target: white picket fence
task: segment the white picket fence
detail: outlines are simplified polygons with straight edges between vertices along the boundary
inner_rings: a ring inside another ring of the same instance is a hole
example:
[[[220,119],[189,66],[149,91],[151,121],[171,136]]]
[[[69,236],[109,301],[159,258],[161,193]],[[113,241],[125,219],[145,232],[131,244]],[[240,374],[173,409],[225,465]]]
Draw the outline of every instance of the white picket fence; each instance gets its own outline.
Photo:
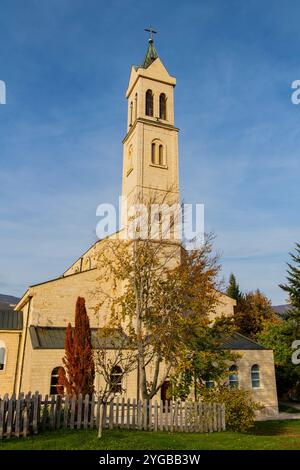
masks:
[[[25,397],[22,393],[17,399],[15,395],[10,396],[6,395],[0,399],[0,438],[21,437],[26,437],[31,434],[37,434],[43,431],[63,428],[76,429],[98,428],[100,421],[100,413],[103,412],[103,428],[111,429],[115,428],[151,431],[190,432],[219,432],[225,430],[225,404],[187,401],[183,402],[175,401],[138,401],[131,399],[117,398],[107,403],[102,404],[95,395],[64,397],[59,395],[42,397],[38,392],[34,394],[28,393]]]

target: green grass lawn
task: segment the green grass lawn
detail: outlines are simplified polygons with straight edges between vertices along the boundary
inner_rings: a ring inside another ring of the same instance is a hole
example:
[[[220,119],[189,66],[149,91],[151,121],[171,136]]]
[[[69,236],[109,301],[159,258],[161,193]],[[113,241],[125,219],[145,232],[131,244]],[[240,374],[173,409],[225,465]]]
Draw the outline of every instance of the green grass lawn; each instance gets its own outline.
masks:
[[[56,449],[63,450],[73,450],[77,449],[88,450],[160,450],[197,450],[228,449],[239,450],[248,449],[252,450],[261,449],[300,449],[300,420],[288,420],[284,421],[275,421],[257,422],[252,431],[246,434],[229,432],[206,434],[195,434],[160,432],[150,432],[119,430],[105,430],[102,440],[97,440],[97,430],[74,430],[49,432],[27,438],[4,440],[0,442],[0,450],[52,450]]]

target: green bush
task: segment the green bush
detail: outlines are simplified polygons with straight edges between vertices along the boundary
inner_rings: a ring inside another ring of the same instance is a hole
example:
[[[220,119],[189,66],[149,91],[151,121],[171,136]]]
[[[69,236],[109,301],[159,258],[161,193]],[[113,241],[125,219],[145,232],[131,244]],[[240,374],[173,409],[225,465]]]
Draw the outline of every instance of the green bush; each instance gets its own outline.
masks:
[[[262,406],[252,400],[249,392],[238,388],[232,388],[226,385],[210,388],[203,388],[201,391],[201,395],[204,401],[209,402],[225,403],[225,411],[226,429],[229,430],[241,432],[246,432],[250,430],[254,423],[255,411],[262,408]]]

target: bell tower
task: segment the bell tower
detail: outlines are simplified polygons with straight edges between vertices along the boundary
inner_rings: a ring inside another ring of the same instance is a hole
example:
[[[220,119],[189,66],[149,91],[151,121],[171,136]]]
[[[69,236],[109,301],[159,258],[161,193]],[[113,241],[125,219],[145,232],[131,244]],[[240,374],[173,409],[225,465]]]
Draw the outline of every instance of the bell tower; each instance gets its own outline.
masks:
[[[123,141],[123,169],[122,196],[127,199],[127,207],[136,202],[137,196],[144,201],[151,192],[159,196],[160,200],[170,204],[179,203],[178,152],[178,130],[174,124],[174,90],[177,80],[169,74],[159,57],[154,46],[152,28],[150,28],[150,37],[148,43],[148,48],[143,63],[139,66],[132,66],[126,97],[128,101],[127,133]]]

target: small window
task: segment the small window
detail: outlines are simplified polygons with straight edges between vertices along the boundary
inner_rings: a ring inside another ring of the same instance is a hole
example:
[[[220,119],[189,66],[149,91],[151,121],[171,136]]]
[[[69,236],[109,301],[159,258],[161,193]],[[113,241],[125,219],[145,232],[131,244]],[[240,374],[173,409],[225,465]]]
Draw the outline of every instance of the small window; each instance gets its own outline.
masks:
[[[252,388],[259,388],[260,386],[260,370],[258,365],[256,364],[252,366],[251,371],[251,376]]]
[[[159,165],[163,165],[164,162],[163,157],[163,146],[161,145],[159,145]]]
[[[163,92],[161,95],[160,93],[159,104],[159,115],[160,119],[166,120],[167,119],[166,114],[166,96]]]
[[[147,90],[146,95],[146,115],[149,116],[153,116],[153,94],[151,90]]]
[[[63,373],[64,374],[65,372],[63,367],[60,366],[53,369],[51,374],[50,389],[50,395],[57,395],[62,393],[63,392],[62,388],[63,389],[62,385],[59,384],[59,379],[60,373]]]
[[[134,118],[136,121],[137,117],[137,106],[138,96],[136,92],[135,97],[134,112]]]
[[[0,370],[3,370],[5,365],[6,355],[6,348],[3,342],[0,342]]]
[[[229,369],[229,386],[233,388],[236,387],[238,387],[238,369],[236,365],[232,365]]]
[[[214,381],[210,379],[206,379],[208,380],[205,380],[205,387],[208,388],[213,388],[214,386]]]
[[[118,393],[122,393],[122,377],[123,373],[121,367],[116,365],[116,366],[113,367],[110,375],[111,387],[113,392]]]
[[[156,163],[156,144],[153,142],[151,146],[151,163],[154,164]]]

